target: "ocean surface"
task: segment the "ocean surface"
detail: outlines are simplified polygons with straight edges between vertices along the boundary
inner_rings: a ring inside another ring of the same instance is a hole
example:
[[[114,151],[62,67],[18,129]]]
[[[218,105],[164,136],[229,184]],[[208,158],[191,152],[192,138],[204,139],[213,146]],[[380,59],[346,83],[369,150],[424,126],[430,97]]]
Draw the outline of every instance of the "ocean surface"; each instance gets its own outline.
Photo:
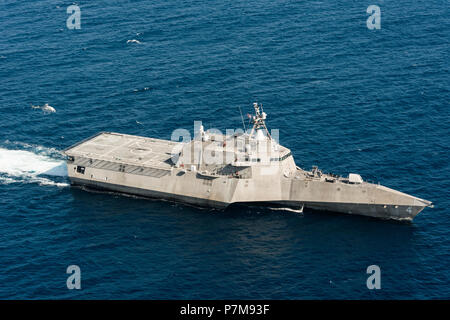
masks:
[[[450,10],[449,1],[289,1],[285,0],[185,1],[81,1],[81,30],[71,30],[66,27],[68,1],[1,1],[0,11],[0,298],[5,299],[364,299],[427,299],[450,298],[449,191],[450,187],[449,72]],[[390,187],[434,202],[435,208],[426,208],[411,224],[331,213],[306,211],[302,214],[287,211],[235,206],[223,212],[155,200],[148,200],[107,193],[96,193],[70,187],[61,150],[102,130],[168,139],[176,128],[193,129],[193,120],[202,120],[205,128],[241,128],[240,107],[246,115],[255,100],[263,104],[269,128],[280,130],[280,143],[291,149],[298,166],[308,169],[315,164],[325,171],[343,175],[353,172]],[[366,7],[374,4],[381,7],[381,30],[368,30]],[[369,290],[366,285],[368,265],[378,265],[381,270],[381,290]],[[67,266],[78,265],[81,270],[81,290],[67,290]],[[52,105],[56,113],[30,107]]]

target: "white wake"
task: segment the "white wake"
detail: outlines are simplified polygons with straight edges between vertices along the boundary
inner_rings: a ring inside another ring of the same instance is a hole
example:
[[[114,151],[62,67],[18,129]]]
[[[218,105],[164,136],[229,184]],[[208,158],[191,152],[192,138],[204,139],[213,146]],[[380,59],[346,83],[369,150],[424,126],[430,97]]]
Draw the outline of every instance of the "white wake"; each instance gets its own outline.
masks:
[[[33,146],[25,144],[12,143],[28,150],[13,150],[0,147],[0,184],[23,183],[36,183],[40,185],[47,185],[61,187],[70,186],[65,182],[59,182],[54,180],[62,180],[61,178],[52,180],[51,177],[67,177],[67,166],[61,155],[57,150],[40,146]]]
[[[296,213],[303,214],[303,209],[296,209],[285,207],[269,207],[270,210],[279,211],[287,211]]]

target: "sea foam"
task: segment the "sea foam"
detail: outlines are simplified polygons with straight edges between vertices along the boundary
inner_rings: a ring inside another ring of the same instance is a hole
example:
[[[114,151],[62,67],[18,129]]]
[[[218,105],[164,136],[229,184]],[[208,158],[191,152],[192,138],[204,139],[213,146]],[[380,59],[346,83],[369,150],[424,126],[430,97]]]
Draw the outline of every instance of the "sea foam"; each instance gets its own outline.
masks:
[[[4,148],[0,148],[0,184],[23,183],[36,183],[40,185],[49,185],[61,187],[67,187],[69,184],[65,182],[58,182],[51,179],[51,177],[67,177],[67,167],[64,160],[55,156],[58,152],[54,149],[38,146],[30,147],[30,150],[13,150]]]

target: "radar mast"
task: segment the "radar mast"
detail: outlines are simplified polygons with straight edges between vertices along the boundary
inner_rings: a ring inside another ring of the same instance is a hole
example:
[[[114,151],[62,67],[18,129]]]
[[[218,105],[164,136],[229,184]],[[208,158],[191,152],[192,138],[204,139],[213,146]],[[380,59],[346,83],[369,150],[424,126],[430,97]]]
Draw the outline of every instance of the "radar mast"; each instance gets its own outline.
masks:
[[[258,104],[257,102],[254,102],[253,105],[255,111],[255,115],[251,117],[252,122],[253,126],[250,135],[251,136],[256,133],[260,130],[264,130],[267,135],[268,139],[271,140],[272,138],[269,132],[265,123],[265,119],[267,118],[267,114],[263,111],[262,104]]]

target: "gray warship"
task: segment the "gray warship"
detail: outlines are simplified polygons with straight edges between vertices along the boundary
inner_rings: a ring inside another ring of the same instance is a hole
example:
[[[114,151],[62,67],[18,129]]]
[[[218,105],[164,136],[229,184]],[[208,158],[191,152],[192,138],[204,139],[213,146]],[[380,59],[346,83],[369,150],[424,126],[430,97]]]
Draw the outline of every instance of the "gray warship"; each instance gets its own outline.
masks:
[[[223,209],[234,203],[249,205],[266,205],[271,207],[290,208],[300,212],[305,208],[342,213],[361,215],[386,219],[411,220],[426,207],[433,207],[431,202],[389,188],[381,185],[364,181],[359,174],[350,173],[345,177],[323,172],[315,166],[309,171],[296,166],[291,151],[277,142],[271,135],[266,125],[266,114],[258,103],[254,103],[254,115],[249,115],[249,129],[228,134],[206,131],[200,125],[193,139],[183,142],[164,140],[110,132],[101,132],[66,149],[68,173],[71,184],[90,188],[174,201],[195,205]]]

